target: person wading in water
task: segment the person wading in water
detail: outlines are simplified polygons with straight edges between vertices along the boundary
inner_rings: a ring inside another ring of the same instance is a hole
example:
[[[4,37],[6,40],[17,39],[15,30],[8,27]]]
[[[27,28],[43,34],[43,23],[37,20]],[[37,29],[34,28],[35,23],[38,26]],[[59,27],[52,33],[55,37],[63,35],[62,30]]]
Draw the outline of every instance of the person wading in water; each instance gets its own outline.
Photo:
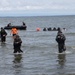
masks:
[[[14,43],[13,41],[14,52],[12,53],[15,53],[20,52],[18,53],[23,52],[21,49],[21,47],[22,41],[19,35],[14,35]]]
[[[57,44],[58,42],[58,47],[59,53],[61,53],[66,50],[65,43],[66,38],[62,32],[63,31],[58,31],[56,38]]]
[[[20,52],[18,53],[23,52],[21,49],[21,47],[22,41],[19,35],[14,35],[14,43],[13,41],[14,52],[12,53],[15,53]]]
[[[5,42],[6,41],[6,37],[7,33],[4,29],[4,28],[1,27],[0,35],[1,37],[1,42]]]

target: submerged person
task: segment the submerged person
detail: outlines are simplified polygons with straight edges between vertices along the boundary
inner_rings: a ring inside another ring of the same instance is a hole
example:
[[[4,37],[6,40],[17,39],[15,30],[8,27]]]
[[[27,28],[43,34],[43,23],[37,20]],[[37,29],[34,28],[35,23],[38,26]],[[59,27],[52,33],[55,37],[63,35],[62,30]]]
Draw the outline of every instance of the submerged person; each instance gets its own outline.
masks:
[[[58,47],[59,53],[61,53],[66,50],[65,43],[66,38],[64,34],[60,31],[58,31],[56,38],[57,44],[58,42]]]
[[[58,30],[54,27],[53,30],[54,31]]]
[[[46,29],[49,31],[51,31],[53,29],[50,27]]]
[[[14,38],[13,46],[14,48],[14,52],[12,53],[15,53],[20,52],[18,53],[23,52],[21,49],[21,47],[22,41],[19,35],[15,35]]]
[[[5,42],[6,40],[7,33],[4,28],[1,27],[0,35],[1,37],[1,42]]]
[[[45,29],[44,27],[43,31],[47,31],[46,27]]]
[[[61,31],[61,28],[59,27],[57,28],[58,32]]]

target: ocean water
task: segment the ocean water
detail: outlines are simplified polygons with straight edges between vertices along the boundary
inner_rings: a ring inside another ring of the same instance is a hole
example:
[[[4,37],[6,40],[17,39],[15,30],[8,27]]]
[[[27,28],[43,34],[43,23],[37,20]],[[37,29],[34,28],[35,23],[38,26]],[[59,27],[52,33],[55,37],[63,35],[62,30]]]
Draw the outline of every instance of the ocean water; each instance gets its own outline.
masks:
[[[13,25],[22,25],[23,20],[25,22],[27,26],[27,30],[18,30],[18,34],[19,34],[22,40],[22,45],[21,49],[23,50],[23,54],[13,54],[13,42],[12,35],[10,35],[10,30],[6,30],[8,34],[6,38],[6,43],[1,43],[0,41],[0,75],[75,75],[75,16],[41,16],[37,17],[0,17],[0,27],[4,27],[5,26],[9,23],[11,23]],[[64,28],[66,28],[66,31],[63,30],[63,32],[66,37],[66,47],[67,49],[65,54],[58,54],[58,49],[57,42],[55,40],[57,32],[58,31],[43,31],[44,26],[45,27],[47,28],[50,27],[54,27],[58,28],[59,27],[63,29]],[[36,31],[37,26],[38,27],[40,28],[40,31]]]

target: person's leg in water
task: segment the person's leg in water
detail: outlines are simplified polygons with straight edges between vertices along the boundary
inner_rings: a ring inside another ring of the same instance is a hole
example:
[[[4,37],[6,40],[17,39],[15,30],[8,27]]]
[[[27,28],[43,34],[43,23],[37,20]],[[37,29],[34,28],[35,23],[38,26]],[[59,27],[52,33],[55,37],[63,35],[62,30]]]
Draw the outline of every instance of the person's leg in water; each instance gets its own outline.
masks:
[[[1,37],[1,42],[3,42],[3,37]]]
[[[4,35],[3,37],[3,42],[7,41],[6,40],[6,37]]]
[[[14,52],[12,53],[17,53],[17,49],[15,48],[14,47]]]
[[[61,53],[63,52],[62,44],[58,44],[58,48],[60,54]]]
[[[14,52],[12,53],[17,53],[18,51],[17,47],[18,49],[17,45],[14,44],[13,47],[14,45]]]
[[[18,44],[18,51],[19,53],[24,51],[21,50],[21,44],[22,43]]]
[[[63,51],[66,51],[66,47],[64,43],[63,47]]]
[[[63,51],[66,51],[65,40],[63,43]]]

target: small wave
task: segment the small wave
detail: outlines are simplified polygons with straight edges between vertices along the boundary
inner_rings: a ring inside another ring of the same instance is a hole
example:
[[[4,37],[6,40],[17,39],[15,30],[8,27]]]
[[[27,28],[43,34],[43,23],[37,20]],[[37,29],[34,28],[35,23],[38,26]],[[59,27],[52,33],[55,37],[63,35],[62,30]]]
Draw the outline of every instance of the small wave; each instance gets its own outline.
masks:
[[[70,51],[66,51],[61,53],[55,52],[55,54],[69,54],[73,52]]]

